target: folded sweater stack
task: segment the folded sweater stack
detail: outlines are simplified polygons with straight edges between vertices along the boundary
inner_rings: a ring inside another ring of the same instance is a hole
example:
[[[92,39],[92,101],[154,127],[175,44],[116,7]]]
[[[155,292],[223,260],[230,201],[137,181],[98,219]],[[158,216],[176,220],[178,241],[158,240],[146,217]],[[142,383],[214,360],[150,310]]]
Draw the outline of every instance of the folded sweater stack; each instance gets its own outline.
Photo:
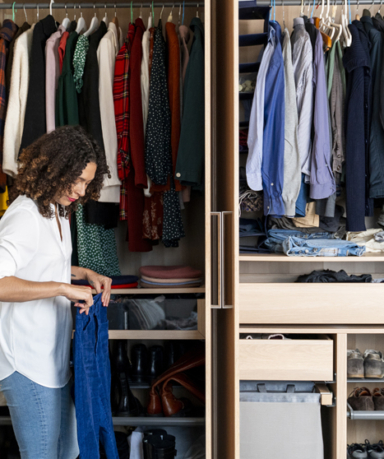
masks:
[[[111,288],[113,289],[117,289],[134,288],[138,287],[138,277],[136,276],[128,275],[124,275],[122,276],[111,276],[112,282]],[[91,287],[91,286],[87,280],[72,280],[72,284],[77,285],[79,285]]]
[[[141,280],[140,278],[140,286],[147,288],[186,288],[199,287],[202,282],[202,271],[186,266],[143,266],[140,269]]]

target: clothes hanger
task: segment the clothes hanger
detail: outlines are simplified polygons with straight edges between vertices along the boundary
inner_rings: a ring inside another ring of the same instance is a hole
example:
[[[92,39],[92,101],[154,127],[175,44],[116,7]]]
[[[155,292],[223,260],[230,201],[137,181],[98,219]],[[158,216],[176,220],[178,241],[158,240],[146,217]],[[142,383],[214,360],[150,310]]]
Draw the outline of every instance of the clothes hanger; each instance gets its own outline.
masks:
[[[180,27],[181,23],[181,3],[179,6],[178,22],[178,28]]]
[[[49,10],[50,8],[50,14],[52,17],[52,5],[54,2],[54,0],[50,0],[50,5]]]
[[[39,20],[39,6],[37,3],[37,13],[36,11],[37,17],[37,23]]]
[[[92,17],[91,23],[88,29],[85,33],[84,31],[84,36],[88,37],[90,35],[96,31],[98,29],[99,25],[99,21],[96,15],[96,11],[95,10],[94,17]],[[95,9],[95,3],[94,5],[94,11]]]
[[[333,23],[329,14],[330,2],[330,0],[328,0],[325,18],[325,24],[327,29],[327,33],[333,41],[336,32],[336,28],[335,28]]]
[[[282,0],[283,14],[282,12],[283,25],[285,31],[286,28],[285,17],[285,13],[284,0]]]
[[[164,9],[164,4],[163,4],[160,15],[160,22],[162,20],[162,16]]]
[[[171,7],[171,11],[168,17],[167,22],[173,22],[173,10],[175,5],[173,3],[172,9]]]
[[[357,0],[357,5],[355,17],[356,20],[360,20],[360,15],[358,14],[359,8],[359,2],[360,4],[359,0]]]
[[[76,32],[79,34],[86,31],[86,23],[82,15],[81,6],[79,3],[80,15],[80,17],[78,22],[77,25]]]
[[[66,17],[64,18],[62,22],[62,25],[66,30],[70,24],[71,21],[70,20],[68,17],[67,9],[67,5],[65,3],[65,9]]]
[[[185,0],[183,0],[183,6],[182,21],[182,25],[184,25],[184,21],[185,7]]]
[[[113,19],[112,18],[112,23],[114,23],[116,27],[117,30],[118,40],[120,40],[120,33],[119,22],[117,16],[116,8],[116,4],[114,5],[115,11],[115,15]]]
[[[142,18],[142,3],[140,7],[140,11],[139,18],[143,19]]]
[[[348,13],[348,9],[347,0],[344,0],[344,9],[342,13],[342,21],[343,33],[344,43],[345,47],[350,47],[352,43],[352,36],[349,30],[348,25],[348,16],[347,18]]]
[[[310,18],[313,18],[314,9],[315,9],[316,0],[313,0],[313,4],[311,12]]]
[[[15,6],[16,2],[17,1],[13,2],[12,7],[12,21],[15,22]],[[17,10],[16,11],[17,13]]]
[[[333,6],[332,7],[332,24],[336,29],[337,33],[335,39],[334,38],[334,43],[336,43],[339,41],[342,34],[343,29],[341,24],[339,24],[335,23],[336,14],[337,10],[336,0]]]
[[[108,24],[107,9],[106,4],[105,5],[105,14],[102,20],[107,26]]]
[[[130,6],[131,20],[131,24],[135,23],[134,22],[133,17],[133,4],[132,0]]]
[[[199,18],[199,4],[197,4],[196,17]]]
[[[300,17],[303,17],[304,15],[304,0],[301,0],[301,4]]]
[[[154,22],[154,16],[153,18],[154,10],[153,1],[152,3],[152,11],[150,6],[150,10],[148,20],[148,26],[147,30],[151,29]]]
[[[25,5],[24,3],[23,8],[25,16],[25,22],[28,23],[27,13],[26,10]]]

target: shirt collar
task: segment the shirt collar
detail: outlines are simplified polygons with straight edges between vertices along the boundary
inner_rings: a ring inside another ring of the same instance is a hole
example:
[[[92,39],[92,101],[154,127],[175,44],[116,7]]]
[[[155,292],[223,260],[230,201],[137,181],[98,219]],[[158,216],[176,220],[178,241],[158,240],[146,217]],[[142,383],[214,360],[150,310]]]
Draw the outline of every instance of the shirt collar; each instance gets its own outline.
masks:
[[[297,17],[299,18],[294,18],[294,27],[295,29],[298,25],[300,28],[300,26],[304,27],[304,19],[301,17]]]
[[[351,72],[359,67],[370,67],[368,60],[359,36],[359,32],[357,28],[354,24],[349,24],[348,26],[352,36],[352,42],[351,47],[347,48],[344,55],[343,59],[343,63],[347,71]]]
[[[18,26],[11,20],[8,19],[4,20],[3,25],[0,30],[0,37],[9,42],[11,41],[14,35],[18,29]]]

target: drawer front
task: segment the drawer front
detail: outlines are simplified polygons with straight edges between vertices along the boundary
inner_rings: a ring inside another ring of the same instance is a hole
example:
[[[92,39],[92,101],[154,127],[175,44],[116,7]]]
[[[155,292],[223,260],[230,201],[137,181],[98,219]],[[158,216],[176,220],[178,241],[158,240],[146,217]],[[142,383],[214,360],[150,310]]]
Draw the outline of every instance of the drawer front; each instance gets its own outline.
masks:
[[[302,380],[329,381],[333,380],[333,341],[329,339],[297,340],[240,340],[239,351],[239,368],[241,380]]]
[[[303,284],[253,283],[239,285],[240,324],[384,324],[384,309],[383,305],[384,291],[384,284],[327,284],[323,283],[315,284]]]

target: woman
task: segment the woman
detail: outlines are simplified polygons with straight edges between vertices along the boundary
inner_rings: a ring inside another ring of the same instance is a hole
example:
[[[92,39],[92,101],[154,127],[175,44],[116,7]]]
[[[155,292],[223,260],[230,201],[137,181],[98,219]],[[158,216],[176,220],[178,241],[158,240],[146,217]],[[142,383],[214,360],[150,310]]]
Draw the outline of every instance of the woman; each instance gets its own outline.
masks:
[[[111,279],[84,268],[71,266],[71,237],[68,216],[89,199],[98,199],[104,175],[109,173],[104,154],[94,140],[88,136],[82,128],[66,126],[43,136],[23,151],[20,157],[19,172],[14,185],[14,200],[0,221],[0,389],[6,398],[22,459],[75,459],[79,453],[77,441],[75,411],[70,394],[71,376],[69,365],[72,324],[70,301],[86,315],[93,302],[91,288],[71,285],[71,278],[87,280],[99,293],[104,286],[102,298],[103,305],[108,306],[111,289]]]

